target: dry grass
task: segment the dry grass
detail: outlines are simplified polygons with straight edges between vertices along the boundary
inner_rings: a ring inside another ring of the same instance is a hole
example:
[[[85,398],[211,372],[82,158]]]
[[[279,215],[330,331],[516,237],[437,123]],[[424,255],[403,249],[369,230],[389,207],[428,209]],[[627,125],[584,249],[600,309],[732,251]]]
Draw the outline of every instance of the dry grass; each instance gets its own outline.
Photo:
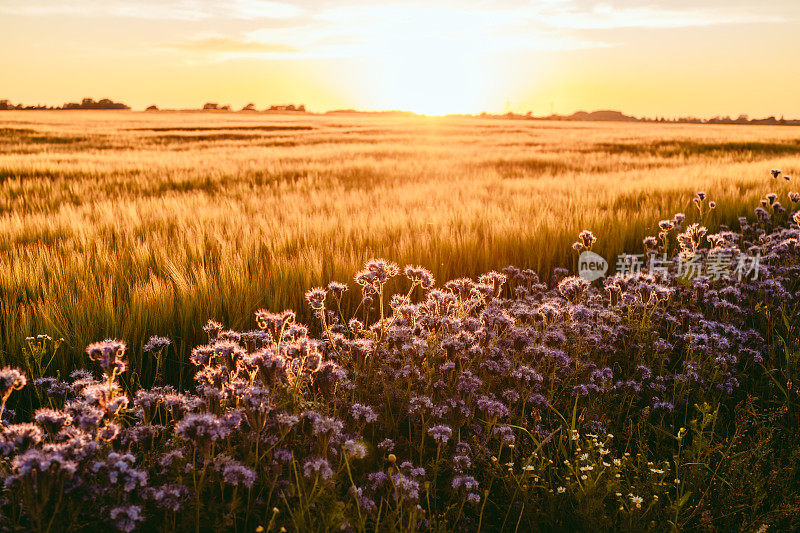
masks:
[[[599,235],[599,253],[639,252],[641,237],[655,232],[655,222],[682,210],[692,217],[691,196],[703,189],[720,205],[707,222],[710,226],[752,212],[773,166],[800,175],[800,129],[787,127],[614,124],[344,116],[314,117],[243,114],[76,112],[6,112],[0,115],[0,354],[5,364],[19,358],[24,337],[38,332],[66,338],[68,347],[54,364],[65,371],[82,360],[81,350],[88,342],[109,336],[127,339],[133,360],[149,334],[173,337],[180,357],[204,337],[201,326],[209,316],[236,328],[249,329],[255,308],[306,310],[301,297],[309,287],[334,279],[347,280],[370,255],[425,265],[440,279],[470,275],[511,264],[536,268],[545,276],[554,265],[571,265],[573,236],[585,226]],[[770,182],[783,200],[792,183]]]

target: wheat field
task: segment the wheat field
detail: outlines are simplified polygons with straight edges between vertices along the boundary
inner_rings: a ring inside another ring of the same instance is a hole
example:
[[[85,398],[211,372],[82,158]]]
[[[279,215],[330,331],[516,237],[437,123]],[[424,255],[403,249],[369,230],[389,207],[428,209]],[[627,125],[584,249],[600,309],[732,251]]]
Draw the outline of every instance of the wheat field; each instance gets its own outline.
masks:
[[[206,338],[201,326],[209,317],[237,329],[252,329],[254,310],[293,308],[308,317],[302,297],[308,288],[334,280],[348,281],[370,256],[427,266],[439,280],[474,275],[511,264],[534,268],[546,279],[554,266],[572,267],[575,259],[570,244],[579,230],[589,228],[599,237],[595,250],[609,258],[620,252],[641,253],[641,237],[655,233],[657,221],[679,211],[696,220],[691,197],[704,189],[719,206],[702,221],[712,228],[753,212],[772,167],[791,175],[800,173],[800,130],[790,127],[553,122],[480,118],[431,118],[390,115],[298,115],[218,113],[50,112],[3,112],[0,125],[0,365],[18,362],[27,336],[43,334],[66,339],[51,367],[64,373],[84,363],[83,348],[91,341],[108,337],[126,338],[133,369],[141,362],[141,346],[151,334],[165,335],[174,341],[169,372],[181,374],[189,349]],[[784,201],[794,182],[778,180],[770,183]]]

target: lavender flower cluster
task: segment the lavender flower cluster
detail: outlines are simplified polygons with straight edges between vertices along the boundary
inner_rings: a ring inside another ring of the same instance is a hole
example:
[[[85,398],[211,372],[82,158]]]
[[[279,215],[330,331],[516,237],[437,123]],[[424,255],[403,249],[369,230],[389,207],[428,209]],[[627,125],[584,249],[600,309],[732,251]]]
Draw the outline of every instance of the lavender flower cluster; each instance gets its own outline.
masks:
[[[346,283],[310,290],[306,298],[318,321],[316,336],[290,312],[257,311],[258,330],[236,333],[211,320],[206,326],[208,344],[194,348],[189,359],[196,369],[192,391],[180,391],[168,385],[132,391],[124,388],[120,378],[127,370],[125,342],[108,339],[85,349],[98,368],[76,371],[66,379],[44,377],[32,384],[49,403],[26,413],[26,377],[13,367],[0,370],[1,415],[13,391],[20,399],[4,415],[0,445],[2,486],[0,528],[46,530],[114,527],[119,530],[372,530],[592,528],[597,524],[634,529],[663,529],[699,500],[680,483],[690,468],[680,462],[687,420],[712,417],[713,407],[738,405],[752,384],[767,380],[780,347],[763,310],[781,310],[788,321],[800,321],[800,215],[778,210],[769,198],[753,220],[742,218],[738,232],[725,227],[713,234],[698,223],[682,228],[684,214],[660,223],[658,236],[644,239],[645,252],[667,256],[761,253],[763,274],[759,280],[700,280],[687,285],[677,274],[613,276],[596,285],[557,269],[552,286],[542,282],[534,271],[510,267],[474,279],[452,279],[439,288],[425,268],[372,260],[354,278],[363,298],[354,317],[344,316]],[[598,238],[584,230],[574,248],[590,250]],[[160,355],[170,340],[153,337],[146,351]]]

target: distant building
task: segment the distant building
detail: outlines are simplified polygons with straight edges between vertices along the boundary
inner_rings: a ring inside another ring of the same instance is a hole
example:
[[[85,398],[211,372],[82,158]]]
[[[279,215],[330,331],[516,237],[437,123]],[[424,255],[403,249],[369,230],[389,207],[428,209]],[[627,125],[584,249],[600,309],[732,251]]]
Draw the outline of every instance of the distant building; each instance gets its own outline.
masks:
[[[218,110],[219,108],[218,104],[216,103],[206,103],[203,107],[202,109],[205,110]]]

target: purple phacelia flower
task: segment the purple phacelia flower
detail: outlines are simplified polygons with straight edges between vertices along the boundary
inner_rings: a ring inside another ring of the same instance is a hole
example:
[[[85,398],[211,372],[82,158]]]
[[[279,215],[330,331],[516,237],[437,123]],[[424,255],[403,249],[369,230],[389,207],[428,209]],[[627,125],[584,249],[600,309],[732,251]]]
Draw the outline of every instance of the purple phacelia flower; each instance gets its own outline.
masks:
[[[65,427],[71,424],[73,418],[67,413],[47,408],[41,408],[36,411],[34,417],[35,421],[50,435],[55,435]]]
[[[156,506],[160,509],[177,513],[182,509],[189,498],[190,493],[188,488],[184,485],[172,483],[168,483],[157,487],[148,487],[145,491],[145,496],[154,502]]]
[[[159,353],[171,344],[171,340],[165,337],[152,336],[148,341],[142,348],[144,352],[155,353]]]
[[[479,484],[473,476],[463,475],[454,476],[452,480],[451,485],[454,490],[476,491],[479,488]]]
[[[109,514],[110,517],[115,526],[121,531],[128,533],[132,532],[136,528],[138,523],[144,521],[140,506],[132,505],[124,506],[112,508]]]
[[[428,429],[428,433],[434,440],[438,444],[446,444],[452,436],[452,430],[449,426],[445,425],[438,425],[432,427]]]
[[[30,423],[22,423],[7,426],[0,431],[0,454],[7,457],[12,455],[21,453],[35,446],[41,442],[43,438],[43,433],[40,427]]]
[[[127,368],[126,364],[122,359],[125,353],[126,345],[123,341],[112,339],[106,339],[106,340],[88,345],[85,350],[89,358],[99,364],[104,373],[110,376],[124,372]]]
[[[247,488],[252,488],[256,479],[256,473],[253,469],[226,455],[219,455],[215,460],[214,467],[221,476],[225,484],[232,486],[237,486],[241,485]]]
[[[327,460],[321,457],[308,457],[303,464],[303,474],[305,478],[310,478],[317,476],[324,480],[328,480],[333,476],[333,472]]]
[[[5,367],[0,372],[0,399],[4,403],[13,391],[22,389],[26,385],[27,380],[24,374],[18,369],[10,367]]]
[[[308,303],[312,310],[318,313],[324,310],[325,306],[325,301],[327,294],[327,290],[321,287],[317,287],[310,290],[306,292],[305,297]]]
[[[378,449],[379,449],[387,453],[394,451],[395,444],[393,440],[388,438],[383,440],[377,445]]]
[[[406,276],[412,283],[412,284],[419,285],[424,289],[430,289],[434,286],[435,282],[433,275],[426,269],[420,266],[412,266],[410,265],[405,267],[404,272]]]
[[[345,441],[342,447],[347,457],[357,459],[363,459],[367,454],[367,450],[365,445],[361,442],[349,439]]]
[[[507,407],[502,403],[487,396],[483,396],[477,399],[477,408],[481,411],[490,419],[497,419],[506,416],[509,412]]]
[[[210,413],[188,413],[184,417],[175,427],[175,434],[185,440],[190,441],[197,445],[202,445],[218,441],[223,440],[230,435],[232,430],[229,424],[219,417]]]
[[[510,426],[504,425],[500,425],[493,428],[492,432],[495,436],[499,436],[504,445],[515,445],[516,439],[513,430]]]
[[[372,408],[368,406],[358,403],[354,403],[351,407],[350,412],[353,418],[357,422],[362,422],[369,423],[373,422],[377,420],[377,416]]]

